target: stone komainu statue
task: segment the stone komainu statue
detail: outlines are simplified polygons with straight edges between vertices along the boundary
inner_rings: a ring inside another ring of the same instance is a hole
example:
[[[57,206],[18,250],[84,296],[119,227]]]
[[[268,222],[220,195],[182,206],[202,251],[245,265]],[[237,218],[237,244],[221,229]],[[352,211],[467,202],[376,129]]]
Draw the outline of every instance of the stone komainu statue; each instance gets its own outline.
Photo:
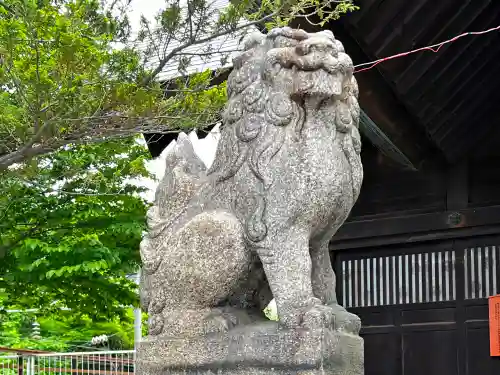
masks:
[[[245,51],[234,60],[234,68],[227,81],[228,101],[223,117],[223,124],[214,162],[208,170],[196,155],[190,142],[184,134],[179,137],[176,148],[167,156],[165,176],[158,186],[155,203],[148,213],[149,232],[141,244],[141,255],[144,264],[141,285],[141,303],[150,316],[149,335],[194,335],[231,330],[233,326],[251,324],[263,319],[262,309],[275,297],[281,324],[290,328],[328,327],[339,331],[357,334],[360,327],[359,319],[337,304],[335,278],[328,251],[329,241],[347,217],[358,196],[363,176],[360,152],[358,90],[353,74],[353,64],[340,42],[328,31],[313,33],[281,27],[265,35],[258,33],[251,35],[245,43]]]

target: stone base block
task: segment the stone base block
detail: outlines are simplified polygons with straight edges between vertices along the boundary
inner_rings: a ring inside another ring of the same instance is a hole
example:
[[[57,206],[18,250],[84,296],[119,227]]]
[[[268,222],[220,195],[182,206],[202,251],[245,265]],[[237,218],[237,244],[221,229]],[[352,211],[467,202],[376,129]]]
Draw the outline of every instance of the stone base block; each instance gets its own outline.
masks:
[[[199,337],[179,338],[165,337],[147,338],[139,344],[136,357],[136,375],[218,374],[237,375],[291,374],[316,375],[364,375],[364,356],[363,341],[361,337],[326,329],[282,329],[272,322],[232,329],[225,333],[214,333]]]

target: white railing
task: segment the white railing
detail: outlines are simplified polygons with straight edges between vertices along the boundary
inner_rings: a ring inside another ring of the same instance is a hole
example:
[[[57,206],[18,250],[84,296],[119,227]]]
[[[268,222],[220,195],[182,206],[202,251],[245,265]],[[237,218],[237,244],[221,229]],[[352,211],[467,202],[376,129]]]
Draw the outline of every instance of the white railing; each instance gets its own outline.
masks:
[[[0,375],[15,375],[20,374],[18,370],[19,366],[20,356],[16,355],[0,355]]]
[[[100,351],[96,352],[49,353],[43,353],[0,356],[0,375],[109,375],[134,375],[134,370],[135,358],[134,351]]]

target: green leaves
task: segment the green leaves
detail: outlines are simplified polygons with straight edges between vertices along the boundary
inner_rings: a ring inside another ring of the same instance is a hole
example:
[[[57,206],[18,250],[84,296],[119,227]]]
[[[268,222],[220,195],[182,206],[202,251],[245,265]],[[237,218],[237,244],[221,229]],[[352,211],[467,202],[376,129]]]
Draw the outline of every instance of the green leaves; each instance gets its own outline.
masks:
[[[124,139],[119,141],[84,146],[72,147],[53,153],[33,164],[27,164],[1,175],[0,194],[0,247],[3,251],[3,257],[0,263],[0,291],[4,291],[8,296],[3,302],[5,307],[10,306],[29,308],[39,308],[43,311],[52,311],[61,306],[72,308],[97,320],[123,315],[123,306],[137,305],[137,286],[125,276],[135,272],[140,264],[139,245],[145,225],[144,221],[147,205],[140,196],[143,189],[127,181],[150,176],[144,167],[144,160],[148,157],[147,150],[133,139]]]
[[[181,8],[179,3],[173,3],[160,13],[160,24],[165,32],[172,33],[176,31],[180,24],[182,19],[181,16]]]
[[[73,311],[59,311],[45,315],[34,312],[17,312],[0,315],[0,329],[3,333],[0,337],[0,346],[27,349],[33,349],[63,352],[72,351],[92,350],[90,346],[92,337],[103,335],[107,335],[109,350],[129,350],[134,348],[134,316],[131,308],[126,308],[121,319],[111,319],[107,321],[97,322],[84,315],[75,315]],[[41,338],[36,340],[31,338],[32,326],[35,321],[39,323]],[[145,324],[146,317],[142,317]]]
[[[142,132],[174,132],[206,128],[219,120],[219,114],[226,98],[224,82],[213,86],[213,72],[199,72],[205,61],[219,61],[224,65],[229,62],[235,47],[225,49],[226,41],[238,40],[256,25],[271,27],[287,25],[293,20],[298,26],[304,23],[322,26],[344,14],[357,9],[352,1],[294,0],[241,0],[233,1],[224,9],[217,8],[218,3],[205,0],[168,0],[153,22],[142,17],[137,39],[130,34],[130,25],[124,9],[112,2],[111,6],[96,0],[21,1],[9,0],[8,11],[3,6],[0,18],[0,86],[4,91],[0,93],[0,169],[59,149],[67,144],[99,142],[112,137],[123,137]]]
[[[145,115],[145,111],[155,101],[156,91],[145,92],[136,83],[145,75],[137,53],[128,48],[118,49],[111,48],[111,42],[127,35],[128,22],[123,14],[115,18],[95,0],[65,0],[56,2],[33,2],[11,1],[12,12],[0,18],[0,86],[6,89],[2,94],[1,103],[8,105],[0,111],[0,155],[13,153],[27,146],[25,153],[35,147],[49,146],[45,153],[69,143],[80,141],[83,136],[101,133],[89,119],[97,115],[111,110],[124,112],[128,115]],[[18,161],[22,161],[27,156],[18,155]]]

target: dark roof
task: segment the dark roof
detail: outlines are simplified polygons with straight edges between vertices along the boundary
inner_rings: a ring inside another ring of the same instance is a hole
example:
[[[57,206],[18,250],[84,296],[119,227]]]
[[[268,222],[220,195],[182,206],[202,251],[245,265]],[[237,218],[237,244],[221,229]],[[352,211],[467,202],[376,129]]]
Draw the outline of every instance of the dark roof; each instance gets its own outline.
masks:
[[[475,152],[485,145],[484,141],[497,134],[496,125],[500,119],[500,113],[498,109],[500,76],[500,30],[478,36],[467,36],[441,48],[440,53],[422,52],[382,63],[376,67],[393,92],[419,126],[423,128],[434,144],[450,162],[455,162],[466,154]],[[344,18],[340,22],[348,33],[354,38],[368,58],[377,59],[440,42],[469,31],[480,31],[500,25],[500,1],[496,0],[418,0],[412,1],[390,0],[358,0],[360,10]],[[495,142],[488,142],[496,149]]]

